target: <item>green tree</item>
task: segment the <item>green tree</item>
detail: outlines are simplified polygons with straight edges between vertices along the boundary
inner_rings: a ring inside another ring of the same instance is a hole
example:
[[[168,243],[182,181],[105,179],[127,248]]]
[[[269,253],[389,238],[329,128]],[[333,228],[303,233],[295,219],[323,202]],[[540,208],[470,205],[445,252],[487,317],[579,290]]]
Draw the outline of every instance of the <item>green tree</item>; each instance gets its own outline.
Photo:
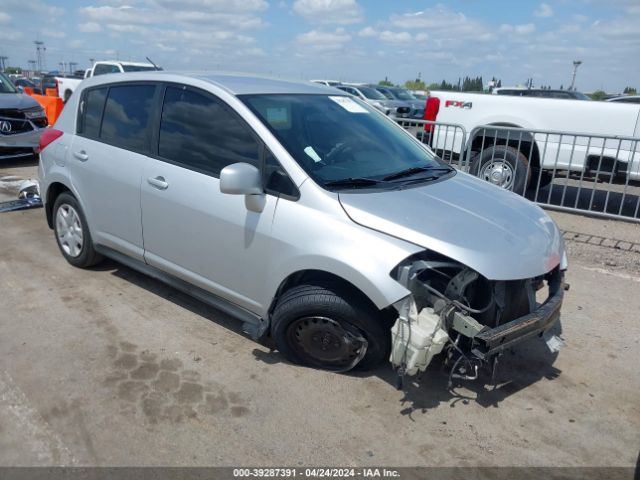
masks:
[[[386,79],[378,81],[378,85],[383,86],[393,87],[394,86],[393,82],[389,81],[387,77],[384,78]]]
[[[11,67],[9,66],[5,68],[4,72],[8,74],[20,74],[22,73],[22,69],[19,67]]]
[[[426,84],[422,80],[418,78],[413,81],[410,80],[406,81],[404,85],[406,89],[413,90],[427,90]]]
[[[590,94],[590,97],[594,100],[603,100],[605,97],[606,99],[606,92],[605,92],[601,90],[598,90]]]
[[[627,88],[626,86],[623,92],[624,94],[633,95],[637,95],[637,91],[636,88],[628,86]]]

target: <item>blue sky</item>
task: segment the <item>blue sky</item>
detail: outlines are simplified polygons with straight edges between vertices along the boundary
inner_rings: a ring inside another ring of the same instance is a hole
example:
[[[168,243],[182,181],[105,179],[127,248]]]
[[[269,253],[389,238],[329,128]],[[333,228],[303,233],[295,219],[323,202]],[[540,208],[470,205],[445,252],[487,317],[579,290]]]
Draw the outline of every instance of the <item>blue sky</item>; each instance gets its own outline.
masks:
[[[399,84],[419,76],[428,83],[445,79],[456,82],[458,77],[482,75],[486,83],[493,75],[502,79],[503,85],[516,85],[532,77],[535,85],[568,86],[574,58],[584,61],[578,72],[577,87],[585,92],[601,88],[614,93],[628,85],[640,88],[640,0],[549,0],[545,2],[522,0],[461,0],[445,2],[418,0],[215,0],[0,0],[0,55],[9,56],[8,64],[26,67],[28,60],[35,59],[34,39],[45,41],[47,68],[56,70],[60,62],[78,62],[78,69],[87,67],[91,58],[143,61],[146,55],[166,69],[208,70],[213,69],[262,73],[298,79],[327,78],[348,81],[377,81],[385,77]]]

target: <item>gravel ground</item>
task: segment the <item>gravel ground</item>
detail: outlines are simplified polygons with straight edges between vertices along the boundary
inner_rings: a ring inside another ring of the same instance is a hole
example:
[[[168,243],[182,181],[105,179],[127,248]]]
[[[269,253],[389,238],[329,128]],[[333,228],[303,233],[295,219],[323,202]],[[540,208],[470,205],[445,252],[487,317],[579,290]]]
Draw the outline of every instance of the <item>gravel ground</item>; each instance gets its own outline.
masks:
[[[75,270],[62,259],[40,209],[0,214],[0,465],[234,465],[543,466],[635,466],[640,445],[640,344],[640,253],[568,237],[574,234],[634,242],[640,241],[640,225],[551,213],[565,233],[571,263],[567,278],[571,286],[563,307],[563,337],[567,343],[556,358],[537,339],[505,357],[496,389],[482,381],[462,383],[450,393],[446,388],[446,375],[436,363],[418,382],[409,384],[404,392],[394,390],[394,373],[386,367],[367,375],[330,374],[290,365],[279,355],[245,338],[234,320],[155,281],[110,261],[91,270]],[[11,175],[23,178],[36,175],[33,163],[24,162],[0,170],[0,176]],[[0,189],[0,199],[12,197],[11,189]]]

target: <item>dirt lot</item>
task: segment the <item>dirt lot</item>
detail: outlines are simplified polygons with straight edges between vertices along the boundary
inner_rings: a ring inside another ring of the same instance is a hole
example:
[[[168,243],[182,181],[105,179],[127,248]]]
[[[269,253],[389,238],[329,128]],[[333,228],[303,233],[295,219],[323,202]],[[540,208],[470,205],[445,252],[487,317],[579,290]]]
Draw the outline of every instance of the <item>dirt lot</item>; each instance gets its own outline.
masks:
[[[504,359],[498,388],[467,382],[451,393],[446,390],[446,375],[436,366],[405,392],[395,391],[392,371],[387,367],[368,375],[336,375],[289,365],[278,355],[244,337],[235,321],[159,283],[110,261],[88,272],[72,268],[62,259],[40,209],[0,214],[0,465],[318,465],[461,466],[484,465],[600,466],[635,466],[640,446],[640,321],[640,252],[615,248],[611,242],[591,242],[575,233],[640,243],[640,225],[552,214],[567,233],[571,264],[567,280],[571,285],[563,310],[563,334],[566,344],[555,361],[537,340]],[[35,177],[35,166],[26,162],[0,169],[0,176]],[[14,196],[12,185],[0,189],[0,200]]]

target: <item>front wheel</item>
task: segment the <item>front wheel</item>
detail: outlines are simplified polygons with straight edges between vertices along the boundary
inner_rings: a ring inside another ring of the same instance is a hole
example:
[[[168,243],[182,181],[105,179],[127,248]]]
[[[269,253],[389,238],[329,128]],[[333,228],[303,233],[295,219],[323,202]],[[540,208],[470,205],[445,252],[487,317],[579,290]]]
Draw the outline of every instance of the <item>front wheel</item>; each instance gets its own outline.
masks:
[[[301,285],[286,291],[278,301],[272,316],[272,333],[279,351],[291,362],[331,371],[347,371],[356,367],[360,370],[367,370],[376,366],[388,358],[390,350],[390,331],[379,311],[357,292],[347,292],[330,284]]]
[[[484,149],[479,155],[477,155],[471,164],[470,173],[482,179],[502,188],[518,193],[523,194],[529,186],[531,178],[528,159],[521,152],[514,148],[504,145],[495,145]]]

